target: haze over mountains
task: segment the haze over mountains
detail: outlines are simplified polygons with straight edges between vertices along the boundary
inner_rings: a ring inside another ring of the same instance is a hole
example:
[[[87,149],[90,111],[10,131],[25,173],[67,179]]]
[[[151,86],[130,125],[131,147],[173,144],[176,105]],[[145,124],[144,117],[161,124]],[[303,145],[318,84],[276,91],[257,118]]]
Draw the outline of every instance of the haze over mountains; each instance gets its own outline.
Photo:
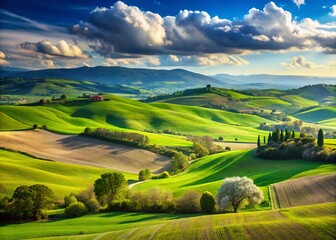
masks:
[[[57,78],[95,82],[108,85],[123,85],[156,92],[161,93],[173,92],[182,89],[203,87],[208,84],[219,87],[239,89],[268,89],[272,88],[283,89],[288,89],[301,87],[306,85],[319,84],[335,84],[336,77],[330,78],[302,76],[258,75],[245,75],[235,76],[227,74],[220,74],[208,76],[181,69],[165,70],[147,69],[116,67],[96,66],[98,67],[85,67],[61,69],[53,69],[33,70],[13,68],[1,68],[0,75],[1,79],[16,78],[25,78],[28,82],[30,78]]]

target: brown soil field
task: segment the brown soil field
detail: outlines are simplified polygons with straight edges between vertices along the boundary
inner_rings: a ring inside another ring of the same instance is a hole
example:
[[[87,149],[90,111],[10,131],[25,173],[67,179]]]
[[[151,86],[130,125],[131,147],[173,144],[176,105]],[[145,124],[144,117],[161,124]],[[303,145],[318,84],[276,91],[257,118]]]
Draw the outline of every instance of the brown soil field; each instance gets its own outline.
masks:
[[[98,167],[107,168],[119,171],[134,173],[138,173],[141,169],[148,168],[153,172],[157,173],[167,169],[170,164],[170,158],[144,150],[123,145],[75,135],[63,135],[41,130],[31,130],[29,131],[22,131],[0,132],[0,146],[28,153],[40,158],[49,159],[58,162]]]
[[[224,148],[227,146],[228,146],[232,149],[230,150],[242,150],[256,148],[256,143],[242,143],[226,142],[214,142],[214,144],[220,146]]]
[[[324,175],[306,177],[286,181],[278,183],[273,185],[273,188],[276,194],[277,201],[280,208],[290,207],[322,203],[331,202],[336,202],[336,174],[330,174]]]

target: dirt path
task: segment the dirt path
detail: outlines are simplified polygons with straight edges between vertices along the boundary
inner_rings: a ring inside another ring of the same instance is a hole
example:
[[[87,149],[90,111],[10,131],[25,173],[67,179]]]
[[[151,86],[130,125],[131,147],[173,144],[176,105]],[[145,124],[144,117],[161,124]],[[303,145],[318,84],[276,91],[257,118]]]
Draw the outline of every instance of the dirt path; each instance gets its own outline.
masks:
[[[75,135],[67,135],[57,134],[41,130],[22,131],[0,132],[0,146],[9,148],[29,153],[35,156],[52,160],[59,162],[82,165],[108,168],[120,171],[138,173],[141,169],[148,168],[153,172],[156,173],[166,170],[170,162],[169,158],[152,152],[127,146]]]

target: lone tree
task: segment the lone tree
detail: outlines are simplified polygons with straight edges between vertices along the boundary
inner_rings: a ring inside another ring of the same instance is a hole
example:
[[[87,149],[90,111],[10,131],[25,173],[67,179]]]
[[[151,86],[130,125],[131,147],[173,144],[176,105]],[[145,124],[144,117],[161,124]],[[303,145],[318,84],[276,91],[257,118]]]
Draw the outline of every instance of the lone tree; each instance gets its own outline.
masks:
[[[110,173],[105,173],[101,175],[101,178],[97,179],[94,184],[94,191],[96,195],[102,203],[106,203],[109,205],[111,205],[116,196],[121,193],[124,188],[126,187],[127,183],[125,178],[123,174],[112,172]]]
[[[319,147],[323,147],[324,145],[324,134],[322,129],[319,129],[318,134],[318,136],[317,143]]]
[[[214,196],[209,192],[207,191],[203,193],[200,200],[200,204],[201,206],[202,212],[207,213],[213,213],[215,210],[216,202]]]
[[[252,206],[253,205],[260,204],[264,197],[262,191],[254,184],[252,179],[245,177],[228,177],[230,178],[225,178],[223,183],[218,191],[217,198],[217,202],[219,206],[222,210],[228,210],[233,209],[236,214],[238,209],[243,207],[248,204]]]
[[[48,216],[45,211],[49,209],[53,206],[54,202],[54,195],[51,189],[44,185],[36,184],[37,185],[27,186],[23,185],[18,187],[14,192],[11,199],[10,205],[8,210],[11,216],[15,218],[22,219],[37,219],[37,220]]]

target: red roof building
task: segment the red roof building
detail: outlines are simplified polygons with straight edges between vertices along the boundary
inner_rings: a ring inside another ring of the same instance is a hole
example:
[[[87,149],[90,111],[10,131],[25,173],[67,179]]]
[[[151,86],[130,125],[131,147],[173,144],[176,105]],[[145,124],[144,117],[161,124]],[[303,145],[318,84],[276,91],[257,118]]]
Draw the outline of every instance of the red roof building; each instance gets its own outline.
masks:
[[[104,99],[104,97],[99,95],[94,95],[89,98],[93,101],[103,101]]]

